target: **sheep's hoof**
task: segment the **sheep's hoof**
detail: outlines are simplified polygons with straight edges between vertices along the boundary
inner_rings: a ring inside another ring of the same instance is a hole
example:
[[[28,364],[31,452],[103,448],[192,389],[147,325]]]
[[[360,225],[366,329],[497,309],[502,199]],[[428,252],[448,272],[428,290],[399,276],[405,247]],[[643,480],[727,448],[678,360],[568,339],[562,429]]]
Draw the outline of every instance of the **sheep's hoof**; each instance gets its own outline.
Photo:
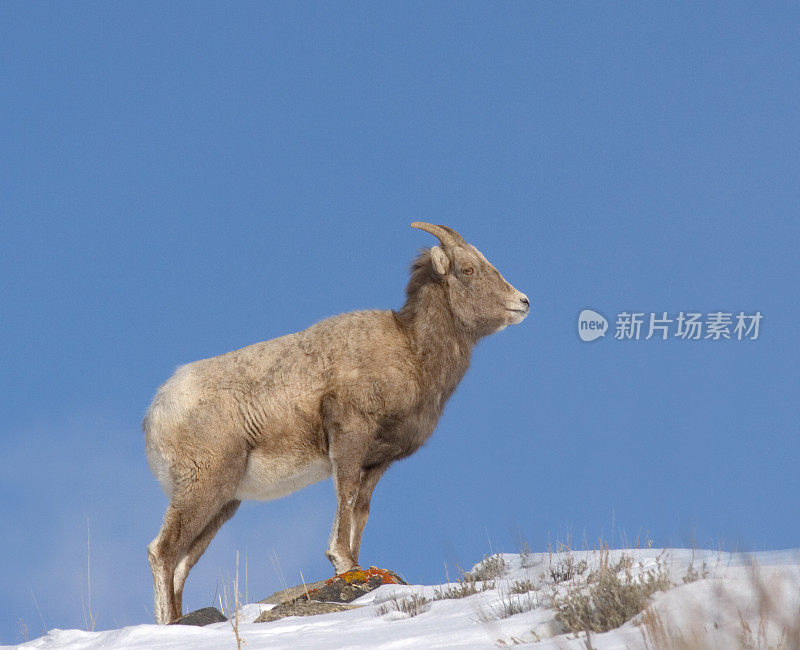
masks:
[[[349,568],[345,570],[341,571],[337,571],[333,577],[340,577],[346,574],[353,572],[359,571],[363,571],[363,568],[359,565],[356,564]]]

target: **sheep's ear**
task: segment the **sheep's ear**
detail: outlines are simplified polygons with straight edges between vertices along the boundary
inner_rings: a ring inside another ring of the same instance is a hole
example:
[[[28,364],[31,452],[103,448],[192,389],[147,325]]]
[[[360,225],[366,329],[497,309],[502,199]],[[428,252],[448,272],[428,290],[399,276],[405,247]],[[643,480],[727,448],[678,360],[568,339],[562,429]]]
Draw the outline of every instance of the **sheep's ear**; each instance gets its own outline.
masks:
[[[440,275],[446,275],[450,263],[449,259],[443,250],[438,246],[436,246],[431,249],[431,259],[434,270]]]

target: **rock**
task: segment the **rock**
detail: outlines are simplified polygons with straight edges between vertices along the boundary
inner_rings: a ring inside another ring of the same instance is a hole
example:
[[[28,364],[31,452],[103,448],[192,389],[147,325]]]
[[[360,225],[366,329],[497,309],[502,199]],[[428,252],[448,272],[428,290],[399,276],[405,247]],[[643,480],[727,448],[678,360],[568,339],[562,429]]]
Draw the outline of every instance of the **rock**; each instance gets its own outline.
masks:
[[[384,584],[408,584],[394,572],[373,567],[366,569],[355,569],[333,577],[327,580],[289,588],[277,592],[260,602],[266,604],[276,604],[275,608],[260,615],[255,622],[268,622],[287,616],[307,616],[354,608],[342,604],[352,601]]]
[[[274,621],[289,616],[309,616],[334,612],[344,611],[358,608],[357,606],[334,603],[306,602],[299,601],[297,602],[280,604],[268,611],[263,612],[254,622],[258,623]]]
[[[206,607],[186,614],[172,624],[182,625],[204,626],[209,624],[227,621],[227,618],[216,607]]]
[[[307,588],[309,592],[314,591],[325,585],[326,581],[320,581],[312,583],[302,584],[294,587],[290,587],[276,592],[267,598],[259,601],[262,604],[273,604],[277,605],[282,603],[293,602],[299,598],[304,597],[306,593]]]
[[[371,566],[368,570],[355,569],[333,577],[327,581],[312,594],[309,590],[309,595],[312,600],[329,602],[348,603],[373,590],[384,584],[407,584],[396,573]]]

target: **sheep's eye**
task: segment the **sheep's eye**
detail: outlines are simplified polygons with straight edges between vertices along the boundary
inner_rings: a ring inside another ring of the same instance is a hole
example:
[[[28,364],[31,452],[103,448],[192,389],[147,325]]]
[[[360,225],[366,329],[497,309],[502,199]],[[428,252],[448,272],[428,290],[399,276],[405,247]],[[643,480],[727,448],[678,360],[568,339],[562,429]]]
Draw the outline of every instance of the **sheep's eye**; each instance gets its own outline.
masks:
[[[471,275],[474,273],[474,269],[470,267],[467,267],[462,270],[463,275],[464,274],[467,275]]]

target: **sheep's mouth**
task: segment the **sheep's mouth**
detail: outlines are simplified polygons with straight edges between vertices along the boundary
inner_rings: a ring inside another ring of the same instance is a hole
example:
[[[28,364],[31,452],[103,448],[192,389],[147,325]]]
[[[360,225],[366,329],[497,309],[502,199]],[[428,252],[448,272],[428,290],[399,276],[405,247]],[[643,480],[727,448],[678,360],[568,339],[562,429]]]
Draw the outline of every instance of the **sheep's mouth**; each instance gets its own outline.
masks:
[[[511,317],[512,322],[516,323],[520,323],[526,318],[530,311],[530,309],[513,309],[509,308],[508,311],[512,314]]]

